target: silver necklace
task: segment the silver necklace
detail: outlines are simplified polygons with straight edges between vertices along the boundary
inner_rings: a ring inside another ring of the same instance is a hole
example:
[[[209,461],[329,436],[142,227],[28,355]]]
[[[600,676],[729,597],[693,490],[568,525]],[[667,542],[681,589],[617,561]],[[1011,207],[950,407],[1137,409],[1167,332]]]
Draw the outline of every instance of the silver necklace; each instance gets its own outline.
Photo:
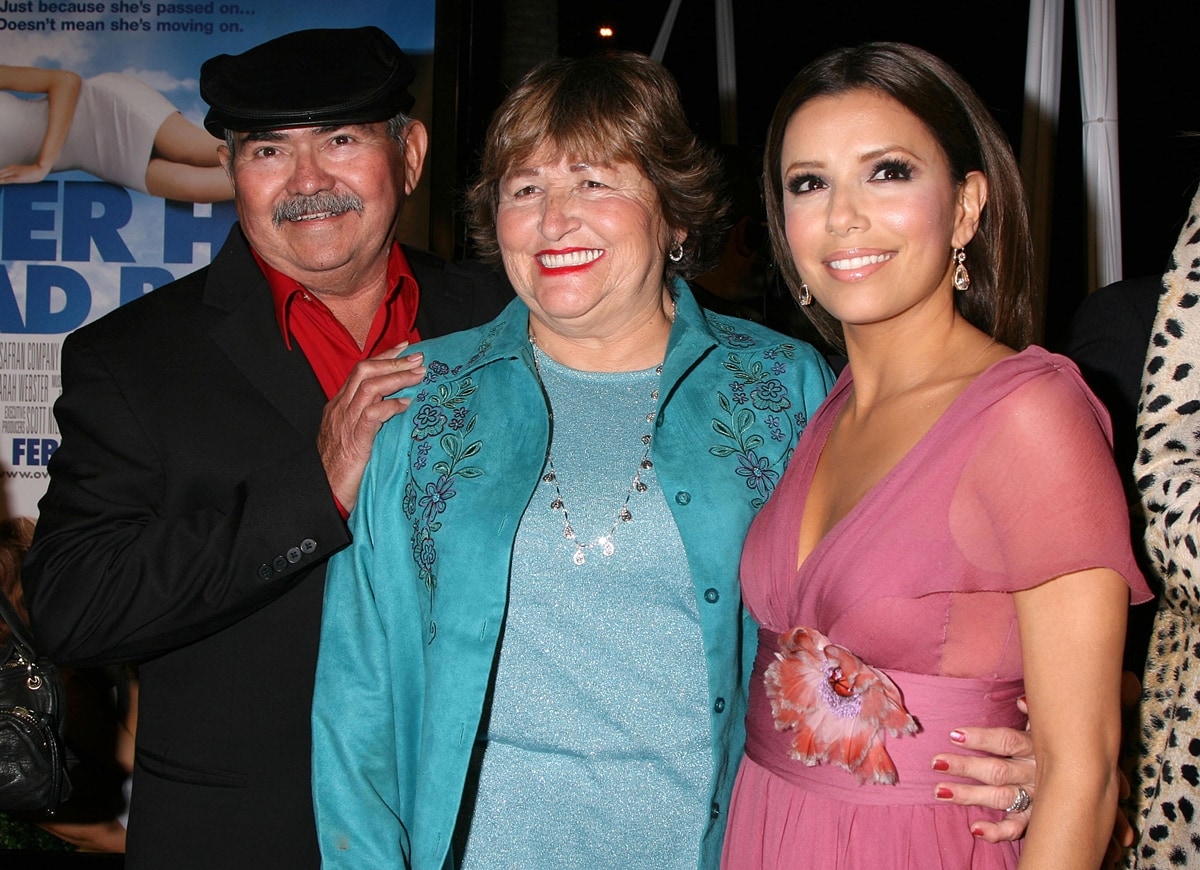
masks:
[[[610,557],[615,551],[614,537],[617,530],[622,524],[632,521],[633,516],[629,508],[630,501],[634,492],[643,493],[647,491],[647,485],[641,478],[642,473],[654,467],[649,455],[653,438],[652,432],[646,432],[640,439],[645,449],[611,527],[607,533],[590,542],[580,542],[573,528],[561,489],[551,452],[547,450],[547,470],[541,480],[555,487],[555,495],[550,504],[550,509],[561,513],[563,518],[563,536],[576,547],[571,559],[575,565],[583,565],[586,561],[585,550],[597,547],[603,556]],[[535,371],[542,386],[541,353],[534,336],[531,332],[529,338],[532,349]],[[650,394],[654,405],[645,418],[647,424],[653,424],[657,414],[656,410],[659,391],[657,384]],[[660,378],[664,365],[660,364],[654,369]],[[550,407],[550,422],[553,429],[554,411]]]

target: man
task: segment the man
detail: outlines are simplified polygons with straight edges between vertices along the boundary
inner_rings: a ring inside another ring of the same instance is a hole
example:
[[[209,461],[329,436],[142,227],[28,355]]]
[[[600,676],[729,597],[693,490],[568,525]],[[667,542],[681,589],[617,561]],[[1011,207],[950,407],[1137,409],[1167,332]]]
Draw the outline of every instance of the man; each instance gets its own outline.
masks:
[[[428,138],[422,123],[410,119],[412,68],[392,40],[376,28],[294,32],[237,55],[212,58],[201,69],[201,92],[211,107],[205,127],[227,141],[220,154],[234,184],[239,222],[210,266],[140,299],[70,336],[63,349],[63,394],[55,410],[62,434],[24,580],[35,627],[46,653],[64,664],[140,660],[141,689],[128,868],[301,868],[318,866],[310,797],[310,708],[327,557],[350,542],[345,522],[376,430],[403,405],[384,397],[420,379],[420,357],[405,354],[406,343],[487,321],[501,310],[510,293],[500,280],[393,244],[395,219],[420,176]]]

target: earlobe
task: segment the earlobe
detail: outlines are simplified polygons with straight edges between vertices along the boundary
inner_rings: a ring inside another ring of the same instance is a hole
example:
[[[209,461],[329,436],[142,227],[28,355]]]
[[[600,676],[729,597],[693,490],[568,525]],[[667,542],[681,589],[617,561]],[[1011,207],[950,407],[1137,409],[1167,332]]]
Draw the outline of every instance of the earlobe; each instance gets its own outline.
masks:
[[[217,149],[219,163],[228,178],[230,179],[231,183],[235,183],[232,162],[232,154],[226,144],[220,144]]]
[[[428,132],[425,127],[420,121],[412,120],[405,131],[404,161],[405,165],[405,194],[411,194],[420,179],[428,146]]]
[[[958,190],[957,217],[952,242],[953,247],[965,247],[973,238],[978,228],[988,195],[988,179],[981,171],[972,171],[966,175]]]
[[[681,230],[677,231],[672,231],[670,235],[671,241],[667,251],[667,257],[673,263],[678,263],[682,261],[684,254],[683,244],[686,240],[688,235],[686,231]]]

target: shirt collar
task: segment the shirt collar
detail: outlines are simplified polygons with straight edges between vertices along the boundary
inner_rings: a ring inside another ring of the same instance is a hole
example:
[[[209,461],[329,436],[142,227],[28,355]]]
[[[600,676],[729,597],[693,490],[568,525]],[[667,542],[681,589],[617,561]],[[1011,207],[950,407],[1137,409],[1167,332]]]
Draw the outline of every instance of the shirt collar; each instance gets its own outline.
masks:
[[[309,294],[308,290],[296,280],[272,267],[251,247],[251,253],[266,278],[273,299],[275,311],[285,344],[290,351],[292,347],[290,313],[291,302],[298,295]],[[391,305],[408,280],[412,282],[411,286],[416,286],[416,280],[408,260],[399,244],[393,241],[388,258],[386,281],[389,290],[383,302],[384,306]],[[315,301],[321,301],[312,295]]]

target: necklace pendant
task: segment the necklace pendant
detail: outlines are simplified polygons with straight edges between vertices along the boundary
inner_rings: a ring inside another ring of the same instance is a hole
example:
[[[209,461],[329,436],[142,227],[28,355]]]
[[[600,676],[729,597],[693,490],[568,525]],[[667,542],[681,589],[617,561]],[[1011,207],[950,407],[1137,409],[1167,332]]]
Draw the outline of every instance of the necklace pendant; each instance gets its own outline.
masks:
[[[586,564],[585,548],[596,547],[604,557],[611,557],[615,551],[614,535],[620,524],[632,522],[633,516],[628,507],[629,499],[633,492],[646,493],[649,487],[641,478],[641,473],[654,467],[649,455],[653,436],[652,432],[641,435],[640,439],[645,451],[636,469],[622,505],[610,532],[589,543],[580,543],[571,524],[552,458],[548,448],[541,482],[554,486],[555,494],[549,504],[551,510],[562,513],[564,539],[570,541],[574,548],[571,559],[577,567]],[[538,379],[542,381],[541,354],[532,331],[529,338],[532,350],[534,368]],[[646,423],[653,426],[657,419],[657,410],[653,409],[645,417]],[[652,400],[657,402],[660,394],[657,386],[651,393]],[[660,364],[656,369],[656,374],[661,376],[664,367]],[[550,413],[551,424],[555,421],[552,407]],[[672,321],[675,312],[672,308]]]

